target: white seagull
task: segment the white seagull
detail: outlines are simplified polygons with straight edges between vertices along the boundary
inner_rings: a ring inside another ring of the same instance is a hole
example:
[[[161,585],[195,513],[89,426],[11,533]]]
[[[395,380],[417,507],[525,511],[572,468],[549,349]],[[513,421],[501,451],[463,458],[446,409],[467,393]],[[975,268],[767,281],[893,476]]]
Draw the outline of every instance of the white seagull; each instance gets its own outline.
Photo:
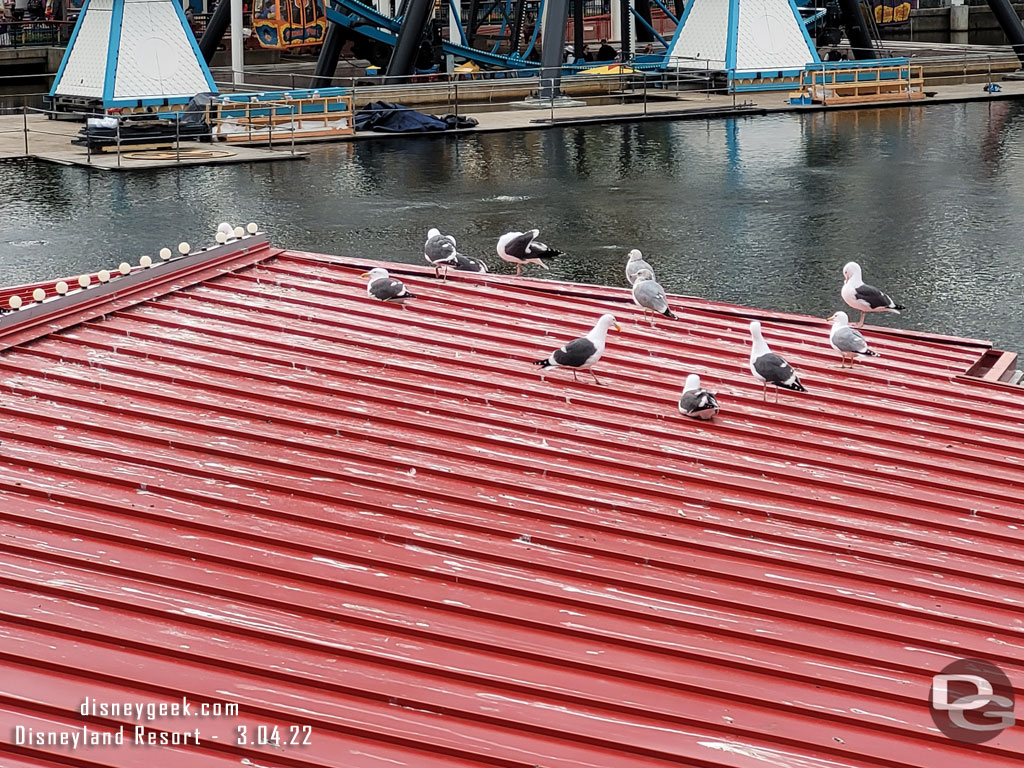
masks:
[[[605,348],[608,330],[613,327],[617,331],[621,330],[614,316],[610,314],[605,314],[600,317],[592,330],[585,336],[573,340],[551,353],[550,357],[533,363],[544,368],[561,366],[572,369],[574,380],[578,381],[576,370],[587,370],[593,377],[596,384],[601,384],[591,368],[600,360]]]
[[[655,327],[653,313],[661,314],[672,320],[678,320],[669,307],[664,289],[660,284],[655,281],[653,272],[649,269],[641,269],[636,275],[632,290],[633,299],[635,304],[644,310],[644,316],[646,320],[648,311],[653,312],[650,321],[651,327]]]
[[[402,281],[390,277],[386,269],[377,267],[360,276],[368,279],[367,292],[370,297],[387,303],[398,303],[405,309],[404,302],[416,296],[407,290]]]
[[[532,229],[526,232],[510,232],[501,236],[497,243],[497,254],[504,261],[516,264],[517,268],[516,275],[520,276],[522,264],[536,264],[548,270],[547,264],[542,260],[562,254],[563,252],[552,248],[536,240],[539,235],[539,229]]]
[[[448,235],[444,235],[436,228],[431,228],[428,232],[423,251],[425,259],[434,267],[435,277],[439,277],[439,269],[443,269],[445,279],[448,267],[458,266],[457,251],[455,237]]]
[[[715,395],[707,390],[701,387],[700,377],[696,374],[690,374],[687,378],[678,405],[679,411],[685,416],[701,420],[709,420],[721,412]]]
[[[647,269],[654,275],[654,271],[650,264],[644,260],[641,251],[636,248],[628,252],[628,258],[625,270],[626,277],[630,285],[634,285],[638,273],[642,270]]]
[[[833,323],[829,335],[831,346],[842,355],[842,363],[840,367],[846,367],[849,360],[849,367],[853,367],[856,355],[863,355],[876,357],[880,355],[869,348],[865,339],[860,331],[850,326],[848,317],[845,312],[839,311],[827,319]]]
[[[750,322],[750,329],[752,340],[752,348],[750,358],[750,369],[754,376],[763,382],[763,400],[766,400],[766,389],[768,384],[773,384],[776,389],[776,402],[778,402],[779,387],[801,392],[807,391],[800,381],[796,372],[785,359],[771,351],[762,334],[760,322],[755,320]]]
[[[886,294],[873,286],[864,283],[860,264],[851,261],[843,267],[844,283],[841,292],[842,298],[851,308],[861,311],[861,319],[854,327],[863,327],[867,312],[892,312],[898,314],[906,307],[895,302]]]

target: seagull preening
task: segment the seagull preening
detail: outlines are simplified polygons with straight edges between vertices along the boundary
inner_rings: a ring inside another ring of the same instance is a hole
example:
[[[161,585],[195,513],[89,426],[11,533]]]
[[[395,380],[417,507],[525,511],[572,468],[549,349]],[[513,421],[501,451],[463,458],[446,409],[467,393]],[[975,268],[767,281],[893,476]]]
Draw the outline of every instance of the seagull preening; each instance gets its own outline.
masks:
[[[647,319],[647,312],[652,313],[650,320],[651,327],[655,327],[653,313],[661,314],[670,319],[675,320],[679,319],[670,310],[665,292],[662,286],[655,281],[653,271],[649,269],[641,269],[636,273],[632,291],[634,303],[644,310],[644,318]]]
[[[687,378],[678,405],[679,411],[685,416],[701,420],[709,420],[721,412],[715,395],[707,390],[701,387],[700,377],[696,374],[690,374]]]
[[[654,271],[650,264],[644,260],[641,251],[637,249],[634,249],[629,252],[625,271],[626,277],[630,285],[634,284],[637,278],[637,274],[642,270],[649,270],[654,276]]]
[[[608,330],[613,327],[617,331],[621,330],[614,316],[610,314],[605,314],[600,317],[592,330],[585,336],[572,340],[543,360],[537,361],[533,364],[546,368],[562,366],[572,369],[574,380],[578,381],[576,370],[587,370],[593,377],[596,384],[601,385],[592,369],[600,359],[605,349]]]
[[[463,271],[481,273],[487,273],[488,271],[486,264],[482,260],[469,257],[461,253],[455,252],[456,266],[456,270]]]
[[[750,329],[752,340],[752,348],[750,358],[750,368],[754,376],[763,382],[763,400],[767,400],[766,389],[768,384],[773,384],[776,389],[776,402],[778,402],[779,387],[801,392],[807,391],[800,381],[796,372],[785,359],[771,351],[762,334],[761,323],[755,320],[750,322]]]
[[[443,269],[443,274],[446,279],[448,267],[457,266],[457,250],[455,238],[449,235],[443,235],[437,228],[431,228],[428,232],[423,251],[425,259],[434,267],[435,278],[440,276],[439,270]]]
[[[898,314],[906,307],[895,302],[886,294],[873,286],[864,283],[860,264],[851,261],[843,267],[844,283],[841,293],[843,300],[852,308],[861,311],[861,320],[853,327],[863,327],[867,312],[892,312]]]
[[[860,331],[850,326],[846,312],[838,311],[828,318],[832,325],[829,335],[831,346],[842,355],[842,363],[840,367],[846,367],[849,361],[849,367],[853,367],[856,355],[863,355],[875,357],[881,356],[869,348],[866,340]]]
[[[517,268],[516,275],[520,277],[522,264],[537,264],[548,270],[547,264],[542,260],[562,254],[563,252],[552,248],[536,240],[539,234],[539,229],[532,229],[524,233],[520,232],[510,232],[501,236],[497,243],[497,254],[504,261],[516,264]]]
[[[404,302],[416,296],[407,290],[402,281],[390,277],[386,269],[378,267],[360,276],[368,279],[367,292],[369,296],[384,302],[401,304],[405,310]]]

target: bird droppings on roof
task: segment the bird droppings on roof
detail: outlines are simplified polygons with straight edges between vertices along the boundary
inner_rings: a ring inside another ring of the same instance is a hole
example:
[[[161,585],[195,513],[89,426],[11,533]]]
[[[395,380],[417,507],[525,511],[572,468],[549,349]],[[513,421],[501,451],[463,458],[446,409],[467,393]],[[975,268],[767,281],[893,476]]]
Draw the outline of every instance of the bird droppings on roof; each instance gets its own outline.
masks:
[[[651,330],[625,290],[455,272],[435,281],[432,268],[385,264],[418,298],[405,309],[368,297],[362,274],[369,261],[278,250],[252,238],[153,266],[144,281],[129,275],[0,318],[0,592],[4,723],[40,731],[199,728],[199,746],[131,747],[0,743],[4,768],[327,767],[501,768],[1002,768],[1018,764],[1024,741],[1015,728],[978,747],[961,746],[935,729],[926,704],[931,676],[954,659],[973,656],[999,664],[1012,679],[1024,673],[1021,630],[1024,403],[1019,390],[963,376],[989,348],[986,343],[868,326],[872,347],[883,354],[841,372],[826,321],[671,296],[678,321]],[[609,312],[622,326],[600,360],[601,387],[563,372],[542,381],[533,363]],[[79,714],[85,696],[101,701],[239,703],[238,716],[145,721]],[[775,351],[797,368],[809,391],[766,402],[749,369],[749,321],[760,320]],[[677,410],[682,384],[695,371],[723,408],[711,423],[686,419]],[[309,727],[309,744],[256,744],[275,727],[284,735]]]

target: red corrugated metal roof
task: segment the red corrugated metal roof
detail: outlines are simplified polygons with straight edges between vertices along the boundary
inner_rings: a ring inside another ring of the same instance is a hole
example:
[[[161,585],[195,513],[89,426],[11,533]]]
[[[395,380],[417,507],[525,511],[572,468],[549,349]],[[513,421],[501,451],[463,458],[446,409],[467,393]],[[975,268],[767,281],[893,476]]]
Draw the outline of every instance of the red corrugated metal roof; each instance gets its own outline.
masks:
[[[188,766],[618,768],[669,766],[790,768],[1018,766],[1024,743],[1016,728],[977,748],[958,745],[935,730],[926,705],[931,676],[956,657],[987,658],[1019,680],[1022,662],[1024,403],[1020,390],[962,378],[988,344],[870,327],[866,333],[883,358],[841,372],[823,321],[683,298],[672,301],[681,323],[640,324],[625,290],[460,274],[441,284],[416,267],[397,266],[419,299],[407,311],[370,300],[358,275],[367,262],[273,249],[254,237],[240,253],[223,248],[124,279],[114,295],[87,292],[3,319],[0,362],[0,590],[3,733],[125,728],[130,743],[137,725],[174,734],[198,729],[201,744],[155,747],[0,744],[0,764],[10,768]],[[599,369],[605,388],[529,365],[611,309],[621,321]],[[747,368],[749,317],[763,318],[768,342],[797,366],[810,393],[765,403]],[[236,702],[237,716],[135,718],[79,714],[82,701],[166,703]],[[724,412],[711,424],[682,419],[674,404],[689,371],[718,393]],[[271,727],[308,745],[239,743]]]

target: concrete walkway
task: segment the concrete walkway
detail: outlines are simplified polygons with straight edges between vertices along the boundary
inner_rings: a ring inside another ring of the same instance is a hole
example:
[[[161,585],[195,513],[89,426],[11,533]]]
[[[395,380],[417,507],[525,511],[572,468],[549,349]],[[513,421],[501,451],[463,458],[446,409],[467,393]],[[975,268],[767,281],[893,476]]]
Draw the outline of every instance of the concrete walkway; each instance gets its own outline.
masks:
[[[833,109],[865,109],[1024,98],[1024,80],[999,81],[1001,93],[987,94],[980,83],[926,87],[928,98],[912,102],[902,100],[856,105],[829,106],[788,104],[788,91],[736,95],[713,95],[686,91],[676,94],[649,90],[647,103],[642,103],[643,93],[629,94],[631,101],[624,103],[526,108],[520,105],[496,111],[467,112],[480,122],[476,128],[459,131],[466,133],[537,129],[561,125],[671,119],[704,119],[712,117],[792,112],[817,112]],[[86,150],[69,143],[82,127],[80,123],[50,120],[41,115],[0,115],[0,158],[32,157],[69,165],[78,165],[107,170],[126,170],[195,165],[297,159],[309,153],[291,152],[289,144],[273,149],[213,143],[182,142],[180,154],[173,149],[156,153],[123,151],[119,162],[116,154],[94,153],[90,157]],[[362,132],[334,140],[349,141],[425,135]],[[296,137],[296,143],[323,143],[323,139],[302,140]],[[28,153],[26,149],[25,127],[28,131]]]

